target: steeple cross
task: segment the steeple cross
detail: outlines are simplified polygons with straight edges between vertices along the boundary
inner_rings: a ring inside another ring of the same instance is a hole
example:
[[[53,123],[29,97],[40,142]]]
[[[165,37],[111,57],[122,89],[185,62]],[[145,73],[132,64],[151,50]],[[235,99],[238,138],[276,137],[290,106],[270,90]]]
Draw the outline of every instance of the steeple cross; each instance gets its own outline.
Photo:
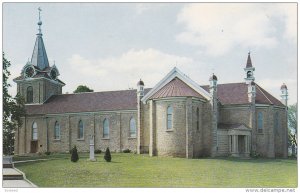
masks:
[[[43,10],[39,7],[38,6],[39,16],[39,22],[41,20],[40,17],[40,12]]]

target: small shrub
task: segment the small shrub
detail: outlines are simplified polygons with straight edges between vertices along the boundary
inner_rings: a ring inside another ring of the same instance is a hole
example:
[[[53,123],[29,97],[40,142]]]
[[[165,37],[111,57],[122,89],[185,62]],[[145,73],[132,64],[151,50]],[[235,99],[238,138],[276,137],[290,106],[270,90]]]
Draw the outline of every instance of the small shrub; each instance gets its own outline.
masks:
[[[76,162],[80,159],[79,158],[76,146],[74,146],[72,150],[70,151],[72,151],[71,160],[72,162]]]
[[[122,153],[130,153],[132,151],[128,149],[126,149],[122,151],[124,152]]]
[[[261,157],[260,156],[260,154],[255,151],[253,151],[250,153],[250,157],[255,158]]]
[[[45,152],[45,155],[50,155],[51,153],[52,152],[49,151]]]
[[[101,154],[103,152],[99,149],[98,149],[93,152],[96,154]]]
[[[106,161],[107,162],[111,162],[111,154],[109,148],[107,147],[104,157],[104,158]]]

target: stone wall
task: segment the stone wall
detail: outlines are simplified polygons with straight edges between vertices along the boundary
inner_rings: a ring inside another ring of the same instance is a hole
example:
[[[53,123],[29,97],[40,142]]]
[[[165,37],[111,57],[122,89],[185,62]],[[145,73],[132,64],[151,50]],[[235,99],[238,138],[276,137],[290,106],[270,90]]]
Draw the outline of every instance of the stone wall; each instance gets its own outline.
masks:
[[[212,126],[212,119],[211,114],[212,108],[209,102],[205,102],[204,104],[203,102],[202,109],[203,109],[202,114],[202,134],[203,144],[202,142],[203,147],[202,156],[206,157],[211,155],[212,139],[212,134],[211,130]]]
[[[228,130],[222,129],[218,129],[218,150],[217,155],[220,156],[228,156],[229,154],[229,139]]]
[[[249,123],[250,115],[250,107],[229,106],[228,106],[224,106],[220,108],[220,113],[219,122],[222,123],[239,123],[244,124],[248,127],[250,127]]]
[[[26,120],[16,136],[20,139],[16,144],[16,152],[19,154],[30,153],[30,147],[32,136],[32,126],[33,122],[36,122],[38,127],[38,152],[44,152],[48,151],[53,152],[68,152],[75,144],[77,147],[79,152],[89,152],[90,135],[95,135],[95,149],[101,149],[103,152],[108,146],[112,152],[119,152],[126,149],[130,149],[132,152],[136,151],[136,137],[130,137],[130,119],[134,118],[137,124],[137,116],[136,111],[128,111],[126,112],[116,111],[114,112],[82,113],[74,114],[63,114],[43,116],[26,116]],[[103,138],[103,122],[105,118],[109,120],[109,138]],[[80,120],[83,121],[84,129],[84,139],[78,139],[78,126]],[[54,139],[54,130],[56,120],[60,126],[60,139]],[[47,148],[47,129],[48,131],[48,138],[49,142]]]
[[[42,103],[46,100],[52,95],[58,94],[62,94],[62,86],[55,82],[50,80],[42,79],[28,79],[28,80],[20,82],[18,82],[18,91],[25,99],[26,102],[27,100],[27,88],[30,86],[34,87],[33,88],[33,103]]]
[[[161,100],[155,101],[156,105],[156,134],[157,156],[167,156],[186,157],[186,99],[178,99],[176,100]],[[173,129],[167,131],[167,107],[172,105],[173,109]]]

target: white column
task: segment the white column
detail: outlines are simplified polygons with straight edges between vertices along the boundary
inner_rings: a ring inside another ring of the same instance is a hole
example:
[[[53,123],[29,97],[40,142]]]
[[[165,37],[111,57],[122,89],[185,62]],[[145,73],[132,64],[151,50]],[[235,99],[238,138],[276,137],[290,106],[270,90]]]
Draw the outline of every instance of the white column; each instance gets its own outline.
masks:
[[[90,156],[89,160],[92,161],[96,161],[94,154],[94,135],[90,135]]]
[[[238,155],[238,136],[237,135],[233,135],[233,149],[232,156],[233,156],[237,157]]]

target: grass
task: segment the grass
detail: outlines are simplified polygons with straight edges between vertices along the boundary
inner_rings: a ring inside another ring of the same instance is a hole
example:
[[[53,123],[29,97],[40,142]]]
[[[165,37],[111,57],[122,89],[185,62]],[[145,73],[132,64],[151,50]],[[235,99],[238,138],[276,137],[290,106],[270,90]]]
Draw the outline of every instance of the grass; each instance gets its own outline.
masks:
[[[88,154],[81,154],[78,163],[71,163],[69,154],[59,155],[60,159],[27,163],[21,163],[14,165],[25,173],[27,178],[40,187],[288,187],[292,188],[297,187],[297,161],[290,159],[249,159],[249,160],[229,158],[219,159],[188,159],[180,158],[150,157],[147,155],[116,153],[112,155],[112,162],[108,163],[103,160],[103,154],[96,154],[97,158],[97,162],[93,162],[87,161]],[[49,155],[50,158],[56,155]]]

